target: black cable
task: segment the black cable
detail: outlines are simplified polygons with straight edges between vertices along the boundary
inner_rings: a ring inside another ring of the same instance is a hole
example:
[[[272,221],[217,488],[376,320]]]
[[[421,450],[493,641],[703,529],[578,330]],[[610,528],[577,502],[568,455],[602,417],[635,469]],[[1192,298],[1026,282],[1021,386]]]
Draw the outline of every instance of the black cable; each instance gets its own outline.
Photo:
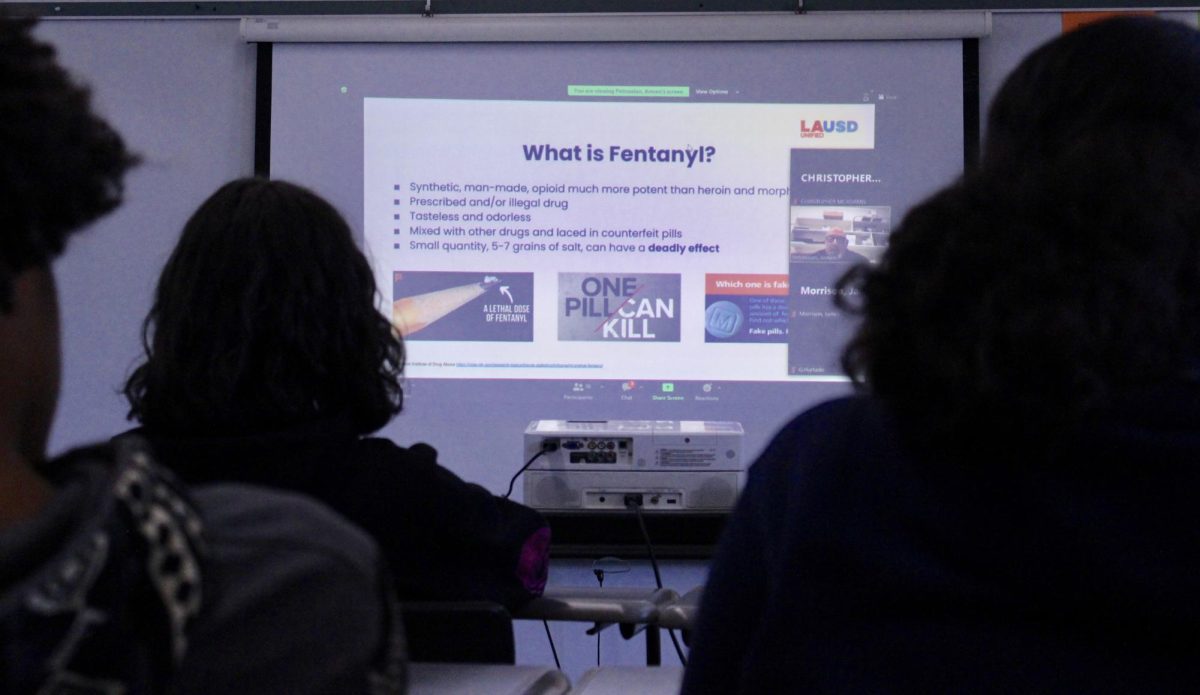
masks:
[[[543,448],[526,462],[511,478],[506,492],[503,496],[506,500],[512,494],[516,479],[538,458],[544,454],[552,450],[546,442],[543,442]]]
[[[687,667],[687,661],[677,640],[674,630],[668,628],[668,634],[676,651],[677,655],[680,660],[682,666]]]
[[[547,620],[542,620],[548,640],[557,669],[561,671],[561,666],[554,642],[551,635]]]
[[[655,578],[657,588],[662,589],[663,585],[656,557],[644,522],[640,501],[632,501],[627,497],[626,502],[628,506],[633,508],[644,540],[651,563]],[[686,667],[687,661],[672,629],[668,629],[668,633],[681,664]]]
[[[600,665],[600,655],[601,651],[600,638],[601,630],[596,630],[596,664],[598,668]],[[603,569],[593,567],[593,572],[598,580],[599,586],[602,590],[603,587],[604,573]]]
[[[640,503],[634,503],[630,505],[634,510],[649,556],[655,578],[657,588],[662,589],[663,585],[659,568],[656,558],[644,521]]]

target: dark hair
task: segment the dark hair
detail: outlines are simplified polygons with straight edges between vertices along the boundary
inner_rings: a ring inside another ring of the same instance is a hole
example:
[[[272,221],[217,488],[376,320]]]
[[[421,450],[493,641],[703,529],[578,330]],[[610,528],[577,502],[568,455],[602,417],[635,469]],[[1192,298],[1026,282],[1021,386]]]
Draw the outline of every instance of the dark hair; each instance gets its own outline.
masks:
[[[402,408],[400,377],[404,359],[402,341],[375,306],[376,287],[371,270],[342,217],[330,204],[306,189],[284,182],[245,178],[223,185],[191,217],[159,280],[155,300],[142,330],[146,361],[134,370],[124,388],[131,407],[129,415],[153,430],[175,434],[229,434],[263,432],[332,417],[348,417],[357,432],[366,434],[381,427]]]
[[[70,234],[119,205],[123,190],[122,176],[137,160],[125,149],[122,139],[109,125],[91,112],[89,91],[75,83],[56,62],[54,48],[31,37],[32,21],[0,18],[0,216],[0,313],[11,310],[12,277],[28,268],[45,265],[62,252]]]
[[[852,270],[840,283],[840,304],[863,314],[862,324],[842,355],[843,368],[851,378],[885,400],[926,440],[965,444],[979,439],[1002,440],[1021,432],[1043,447],[1076,424],[1143,386],[1183,378],[1199,355],[1197,327],[1200,323],[1200,33],[1181,24],[1149,18],[1124,18],[1091,25],[1057,38],[1029,55],[1009,77],[991,107],[983,157],[961,180],[913,209],[893,236],[879,265]]]

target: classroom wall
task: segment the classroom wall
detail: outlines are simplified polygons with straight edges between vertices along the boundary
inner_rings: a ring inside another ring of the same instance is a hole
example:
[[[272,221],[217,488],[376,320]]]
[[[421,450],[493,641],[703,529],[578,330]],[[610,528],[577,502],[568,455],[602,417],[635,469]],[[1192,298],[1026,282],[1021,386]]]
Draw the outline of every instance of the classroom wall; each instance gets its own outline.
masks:
[[[252,174],[255,48],[239,40],[237,19],[208,20],[96,19],[44,21],[37,34],[57,45],[63,64],[93,88],[95,104],[144,160],[127,178],[126,204],[74,239],[55,267],[62,304],[64,374],[58,414],[51,438],[51,452],[106,438],[127,428],[124,400],[118,392],[140,350],[140,323],[148,311],[157,275],[177,239],[183,221],[207,195],[227,179]]]
[[[149,307],[155,280],[189,213],[222,182],[252,173],[255,48],[240,41],[237,19],[56,19],[43,22],[37,33],[58,46],[63,63],[94,88],[96,104],[145,161],[127,180],[127,204],[74,241],[56,267],[63,305],[64,379],[58,417],[51,437],[51,452],[107,437],[128,427],[120,387],[138,356],[141,321]],[[1032,48],[1057,34],[1061,27],[1057,13],[995,14],[993,35],[980,41],[981,101],[985,109],[1006,73]],[[595,661],[595,642],[579,624],[557,623],[551,626],[567,674],[575,679]],[[518,662],[552,664],[543,627],[538,623],[517,622]],[[600,635],[603,663],[638,664],[644,657],[641,637],[625,642],[613,628]],[[703,582],[707,571],[703,562],[664,562],[664,583],[683,592]],[[551,584],[593,586],[595,581],[588,561],[559,561],[552,567]],[[651,586],[653,578],[645,561],[633,560],[630,573],[610,576],[607,586]],[[445,458],[446,465],[467,479],[479,479],[482,473],[471,457],[459,454]],[[664,664],[676,663],[669,640],[663,637]],[[1181,20],[1195,22],[1195,13],[1179,13]]]

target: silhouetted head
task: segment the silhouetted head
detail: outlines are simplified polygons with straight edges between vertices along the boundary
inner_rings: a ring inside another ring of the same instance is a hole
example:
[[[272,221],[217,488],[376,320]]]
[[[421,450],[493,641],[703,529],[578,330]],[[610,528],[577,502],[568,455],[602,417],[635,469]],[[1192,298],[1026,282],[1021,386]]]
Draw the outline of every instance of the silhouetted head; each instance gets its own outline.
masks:
[[[848,248],[849,242],[844,230],[840,228],[833,228],[827,232],[824,241],[826,253],[839,256]]]
[[[880,265],[851,270],[840,287],[862,291],[853,301],[864,320],[842,357],[850,377],[892,403],[930,439],[968,441],[1017,429],[1030,433],[1030,442],[1041,442],[1144,385],[1187,377],[1198,354],[1197,326],[1200,315],[1200,33],[1181,24],[1149,18],[1124,18],[1090,25],[1055,39],[1032,53],[1009,77],[992,104],[982,160],[964,178],[912,210],[894,235]]]
[[[380,429],[401,407],[402,342],[376,307],[376,286],[369,266],[344,220],[330,204],[306,189],[283,182],[247,178],[228,183],[207,199],[186,223],[181,239],[164,268],[144,330],[145,362],[132,373],[124,389],[131,406],[130,417],[159,432],[196,435],[261,433],[332,417],[347,417],[360,434]]]
[[[125,149],[121,136],[91,111],[89,90],[77,85],[56,61],[54,48],[33,38],[31,21],[0,18],[0,237],[0,312],[8,311],[13,275],[35,266],[46,266],[63,251],[69,235],[121,204],[124,174],[137,160]]]
[[[49,265],[64,249],[69,236],[117,206],[121,201],[124,174],[135,162],[117,133],[91,111],[89,91],[75,83],[56,61],[54,49],[31,36],[32,22],[0,18],[0,420],[0,431],[13,440],[0,442],[5,454],[17,453],[28,461],[39,461],[44,454],[59,387],[60,359],[57,295]]]

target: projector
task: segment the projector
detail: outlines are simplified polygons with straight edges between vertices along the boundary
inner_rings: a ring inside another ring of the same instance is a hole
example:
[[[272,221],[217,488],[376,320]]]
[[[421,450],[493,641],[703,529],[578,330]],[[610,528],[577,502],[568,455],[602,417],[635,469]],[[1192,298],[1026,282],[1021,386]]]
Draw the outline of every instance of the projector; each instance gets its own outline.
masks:
[[[719,511],[732,509],[745,474],[741,454],[744,430],[739,422],[635,420],[574,421],[566,420],[539,420],[530,422],[524,433],[525,461],[539,455],[524,473],[524,503],[539,510],[626,510],[626,495],[640,494],[643,509],[655,511]]]

